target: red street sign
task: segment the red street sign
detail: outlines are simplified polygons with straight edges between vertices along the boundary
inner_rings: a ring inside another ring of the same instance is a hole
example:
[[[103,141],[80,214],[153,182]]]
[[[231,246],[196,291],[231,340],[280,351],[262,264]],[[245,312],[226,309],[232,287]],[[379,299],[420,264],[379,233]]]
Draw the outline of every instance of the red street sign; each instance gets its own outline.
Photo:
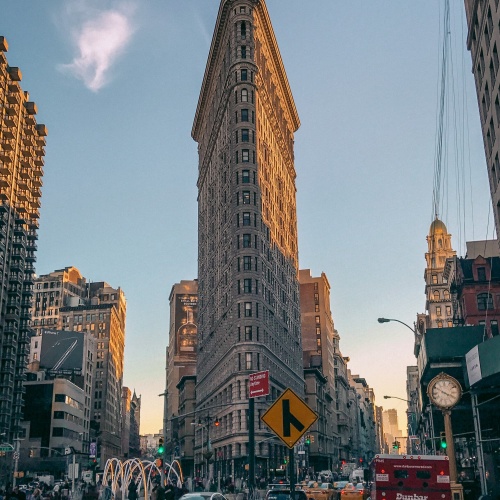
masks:
[[[259,397],[269,395],[269,370],[250,374],[249,379],[249,398]]]

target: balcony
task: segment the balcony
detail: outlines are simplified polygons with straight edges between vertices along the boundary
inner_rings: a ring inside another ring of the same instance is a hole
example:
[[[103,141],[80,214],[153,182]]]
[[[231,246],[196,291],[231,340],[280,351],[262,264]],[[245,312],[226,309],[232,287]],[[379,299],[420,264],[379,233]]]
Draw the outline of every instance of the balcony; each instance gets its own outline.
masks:
[[[4,151],[11,152],[15,149],[14,147],[13,140],[4,140],[0,145],[2,150]]]
[[[14,138],[14,134],[13,133],[12,128],[6,128],[3,133],[3,137],[6,139],[12,139]]]
[[[0,177],[0,187],[9,188],[10,188],[12,184],[10,178],[7,176],[4,176]]]
[[[20,174],[23,179],[29,179],[31,175],[30,176],[30,171],[32,168],[32,163],[31,158],[27,157],[21,157],[20,159],[20,163],[22,167]]]
[[[0,148],[0,160],[5,163],[12,163],[13,159],[13,153],[9,151],[6,151]]]
[[[6,163],[2,162],[1,164],[0,162],[0,175],[9,175],[11,170],[10,169],[8,165]]]
[[[44,165],[44,161],[43,154],[38,153],[38,156],[35,156],[34,161],[35,165],[41,167],[45,166]],[[41,171],[42,176],[43,175],[43,171]],[[44,153],[43,151],[42,153]]]
[[[35,103],[33,102],[26,102],[25,104],[25,108],[27,112],[29,115],[33,115],[37,114],[37,107]]]
[[[3,118],[3,121],[7,128],[8,127],[14,127],[15,125],[15,121],[13,117],[6,114],[5,114]]]
[[[7,94],[7,102],[12,105],[18,105],[20,104],[20,100],[19,93],[17,92],[13,93],[11,93]]]
[[[20,321],[20,315],[18,310],[12,310],[6,314],[5,317],[7,321],[11,321],[18,322]]]

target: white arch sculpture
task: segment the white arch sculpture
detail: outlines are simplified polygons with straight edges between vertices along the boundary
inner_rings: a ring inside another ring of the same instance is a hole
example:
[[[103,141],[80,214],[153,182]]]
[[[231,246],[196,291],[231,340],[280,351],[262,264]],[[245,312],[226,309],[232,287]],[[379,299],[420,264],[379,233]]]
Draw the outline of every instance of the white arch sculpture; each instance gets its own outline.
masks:
[[[128,487],[132,478],[138,476],[138,487],[137,489],[138,497],[141,497],[141,490],[143,491],[145,500],[149,498],[149,493],[151,489],[152,475],[161,474],[161,471],[153,461],[145,461],[135,458],[129,459],[123,462],[116,458],[111,458],[106,461],[103,476],[103,484],[107,484],[110,479],[113,496],[117,490],[121,490],[123,500],[128,497]],[[176,478],[176,484],[180,487],[183,481],[182,467],[178,460],[174,460],[171,464],[167,463],[164,465],[168,472],[166,476],[166,482],[171,481],[171,475],[174,474]],[[179,472],[175,469],[178,468]]]

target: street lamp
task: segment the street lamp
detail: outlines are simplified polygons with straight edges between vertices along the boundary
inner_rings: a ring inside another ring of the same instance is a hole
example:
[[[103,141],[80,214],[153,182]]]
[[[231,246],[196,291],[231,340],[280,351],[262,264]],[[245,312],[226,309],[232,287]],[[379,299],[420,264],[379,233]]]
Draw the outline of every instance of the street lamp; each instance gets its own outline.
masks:
[[[412,404],[413,403],[409,400],[402,398],[393,396],[385,395],[382,397],[385,399],[398,399],[410,403],[408,404]]]
[[[397,322],[409,328],[417,337],[419,334],[414,326],[414,328],[413,328],[406,323],[397,319],[390,318],[386,318],[380,317],[382,318],[378,318],[378,322],[382,324],[383,323],[393,322]]]

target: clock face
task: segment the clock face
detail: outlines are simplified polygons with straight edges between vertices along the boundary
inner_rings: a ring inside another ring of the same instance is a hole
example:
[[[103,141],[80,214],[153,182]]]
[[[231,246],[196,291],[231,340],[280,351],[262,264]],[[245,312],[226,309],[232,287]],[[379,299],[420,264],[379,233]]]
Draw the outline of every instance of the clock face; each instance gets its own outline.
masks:
[[[443,377],[435,382],[430,389],[429,395],[431,398],[434,404],[442,408],[450,408],[457,404],[461,396],[461,390],[458,384],[452,380]]]

